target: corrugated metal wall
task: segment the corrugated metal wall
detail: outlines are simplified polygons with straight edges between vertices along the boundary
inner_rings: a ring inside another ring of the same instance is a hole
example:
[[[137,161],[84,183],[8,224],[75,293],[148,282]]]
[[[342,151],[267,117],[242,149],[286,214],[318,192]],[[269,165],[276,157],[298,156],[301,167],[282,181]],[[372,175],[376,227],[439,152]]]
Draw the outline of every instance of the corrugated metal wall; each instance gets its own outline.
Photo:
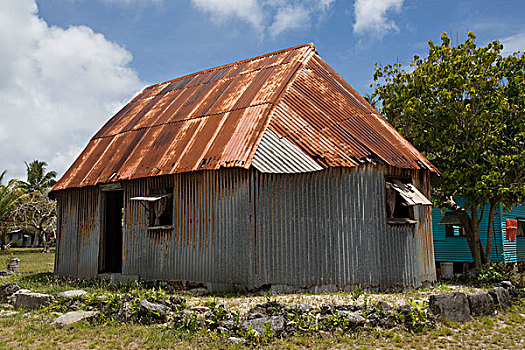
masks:
[[[87,188],[74,189],[63,191],[57,193],[57,247],[55,257],[55,273],[62,276],[70,276],[82,278],[91,278],[96,276],[98,272],[98,260],[100,229],[100,193],[98,187],[85,187]]]
[[[225,169],[218,171],[202,171],[124,182],[124,206],[123,275],[136,275],[145,279],[177,280],[218,284],[241,284],[251,288],[271,284],[306,288],[327,285],[343,288],[347,285],[360,284],[374,286],[385,286],[395,284],[419,286],[422,282],[435,280],[430,211],[429,207],[417,207],[415,213],[418,225],[386,225],[385,175],[406,175],[411,172],[416,185],[424,194],[429,195],[428,173],[380,167],[364,166],[355,168],[330,168],[318,172],[298,174],[264,174],[255,170]],[[130,197],[148,195],[150,188],[174,187],[174,230],[147,230],[147,213],[145,207],[137,201],[130,201]],[[92,264],[93,256],[98,257],[98,246],[90,245],[92,251],[81,250],[79,255],[67,254],[73,261],[80,256],[78,275],[82,277],[96,275],[97,266]],[[59,197],[59,209],[62,217],[63,208],[76,206],[64,191]],[[98,244],[99,232],[91,231],[78,235]],[[60,246],[73,245],[74,238],[61,237]],[[61,228],[76,232],[76,224],[72,222]],[[70,271],[62,267],[56,273],[75,275],[75,271]]]
[[[445,237],[445,225],[438,224],[443,218],[445,214],[438,208],[432,209],[433,231],[433,235],[435,251],[435,260],[447,262],[472,262],[473,260],[467,241],[466,237]],[[502,212],[501,207],[496,209],[494,220],[493,235],[491,257],[491,262],[502,262],[504,245],[506,250],[508,241],[504,242],[504,228],[502,229]],[[488,225],[489,207],[487,204],[484,209],[483,216],[479,229],[481,242],[486,248]],[[458,205],[462,206],[465,201],[463,198],[455,198]],[[479,209],[478,217],[482,216]]]
[[[508,211],[503,213],[501,222],[501,226],[502,238],[505,249],[505,262],[510,262],[525,261],[525,237],[517,237],[514,243],[510,241],[505,239],[506,228],[506,224],[505,219],[515,219],[518,217],[522,218],[525,217],[525,204],[520,206],[513,207]]]

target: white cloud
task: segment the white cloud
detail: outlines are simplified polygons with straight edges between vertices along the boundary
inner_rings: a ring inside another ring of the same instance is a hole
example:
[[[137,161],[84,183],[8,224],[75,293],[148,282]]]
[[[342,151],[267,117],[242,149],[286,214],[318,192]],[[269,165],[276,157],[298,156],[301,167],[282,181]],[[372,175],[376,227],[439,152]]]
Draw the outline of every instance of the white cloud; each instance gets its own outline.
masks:
[[[145,85],[128,65],[133,56],[126,50],[85,26],[72,26],[66,29],[50,26],[38,16],[38,10],[34,0],[0,0],[0,68],[0,166],[0,170],[7,169],[9,177],[25,177],[25,161],[36,159],[47,161],[50,169],[63,173],[101,125],[138,90]]]
[[[503,45],[503,52],[501,53],[508,55],[518,51],[525,52],[525,32],[523,32],[505,38],[501,40],[501,41]]]
[[[210,14],[213,21],[219,24],[223,23],[228,19],[236,18],[250,24],[258,33],[263,35],[267,30],[273,37],[285,31],[302,29],[310,26],[312,16],[317,15],[321,18],[329,9],[336,0],[305,0],[301,1],[295,0],[192,0],[192,3],[199,9]]]
[[[393,20],[388,19],[387,14],[392,12],[396,13],[400,12],[404,0],[355,0],[354,7],[355,22],[353,28],[355,34],[367,34],[380,39],[390,31],[396,32],[399,30],[396,24]]]
[[[198,8],[205,12],[209,12],[212,17],[212,20],[217,23],[221,23],[232,17],[236,17],[252,25],[257,31],[261,31],[263,27],[262,25],[263,21],[263,13],[261,8],[256,0],[192,0],[192,3]]]
[[[290,30],[303,28],[309,25],[310,18],[310,14],[308,10],[303,7],[304,6],[298,5],[300,6],[291,6],[279,8],[274,18],[274,21],[271,25],[268,30],[272,36],[276,36],[282,32],[286,30]]]
[[[163,2],[165,0],[103,0],[104,3],[109,4],[127,5],[144,4],[152,3],[155,4],[159,4]]]

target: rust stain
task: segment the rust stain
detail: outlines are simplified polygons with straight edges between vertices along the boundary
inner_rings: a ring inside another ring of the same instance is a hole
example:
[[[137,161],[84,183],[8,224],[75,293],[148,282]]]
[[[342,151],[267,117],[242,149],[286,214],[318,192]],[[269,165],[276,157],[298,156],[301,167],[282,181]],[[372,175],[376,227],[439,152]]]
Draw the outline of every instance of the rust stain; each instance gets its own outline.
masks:
[[[354,167],[366,162],[371,158],[379,159],[392,166],[411,169],[421,169],[421,164],[432,171],[438,171],[383,118],[345,81],[317,55],[313,44],[305,44],[195,73],[148,87],[125,106],[98,131],[78,158],[51,191],[90,186],[104,183],[226,167],[249,168],[262,136],[267,128],[288,139],[323,167]]]

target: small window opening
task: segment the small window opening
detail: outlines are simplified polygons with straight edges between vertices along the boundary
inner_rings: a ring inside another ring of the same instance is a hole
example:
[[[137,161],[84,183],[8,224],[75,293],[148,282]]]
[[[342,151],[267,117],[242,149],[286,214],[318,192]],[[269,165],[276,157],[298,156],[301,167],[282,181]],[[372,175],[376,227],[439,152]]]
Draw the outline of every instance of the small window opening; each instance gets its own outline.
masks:
[[[462,226],[458,224],[445,224],[445,236],[448,237],[464,237],[466,236],[464,231],[463,226]]]
[[[525,237],[525,218],[517,218],[517,237]]]
[[[419,205],[431,205],[431,202],[411,183],[410,179],[404,178],[386,178],[386,201],[387,223],[392,224],[414,224],[417,222],[414,218],[414,206]]]
[[[163,188],[161,189],[152,189],[149,196],[141,197],[134,197],[130,200],[138,201],[146,208],[148,217],[148,229],[171,229],[173,224],[173,196],[172,198],[173,188]]]
[[[157,196],[160,197],[158,200],[149,202],[149,221],[148,226],[151,228],[167,228],[172,226],[173,222],[173,201],[172,196],[173,188],[165,188],[161,189],[157,189],[151,190],[151,196],[153,197]]]

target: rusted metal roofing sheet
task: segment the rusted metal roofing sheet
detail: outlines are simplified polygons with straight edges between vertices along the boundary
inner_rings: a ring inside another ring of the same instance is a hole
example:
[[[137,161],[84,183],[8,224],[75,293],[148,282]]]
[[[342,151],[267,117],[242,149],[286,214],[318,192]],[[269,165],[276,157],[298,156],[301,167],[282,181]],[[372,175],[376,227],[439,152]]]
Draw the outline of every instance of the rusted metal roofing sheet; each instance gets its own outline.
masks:
[[[148,87],[131,101],[102,127],[71,167],[55,186],[52,191],[132,179],[223,167],[236,167],[249,168],[263,136],[268,128],[280,138],[284,137],[320,167],[355,167],[375,157],[395,167],[418,169],[423,168],[438,171],[398,133],[358,94],[317,55],[313,44],[306,44],[195,73],[170,81]],[[268,172],[277,172],[285,167],[274,160],[266,162]],[[298,169],[303,165],[297,164],[291,168]],[[305,160],[297,158],[298,163]]]
[[[324,166],[353,166],[360,163],[355,161],[371,157],[377,157],[388,164],[396,167],[418,169],[423,167],[434,171],[438,170],[407,141],[356,92],[325,63],[319,56],[314,55],[297,75],[294,82],[290,85],[271,119],[270,126],[281,137],[285,136],[304,150]]]

